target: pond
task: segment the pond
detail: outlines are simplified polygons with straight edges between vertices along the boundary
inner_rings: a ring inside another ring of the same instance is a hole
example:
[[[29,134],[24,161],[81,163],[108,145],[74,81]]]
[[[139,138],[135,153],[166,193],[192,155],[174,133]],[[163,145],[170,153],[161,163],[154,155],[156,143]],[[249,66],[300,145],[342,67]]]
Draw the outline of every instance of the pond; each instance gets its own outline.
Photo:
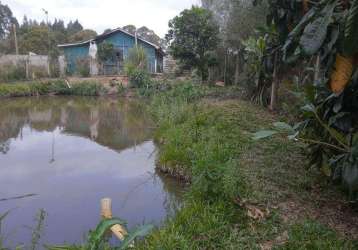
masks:
[[[127,221],[129,229],[139,224],[148,223],[160,225],[167,216],[172,216],[179,206],[183,189],[176,181],[162,176],[155,171],[155,161],[156,153],[155,146],[151,138],[152,130],[151,125],[142,103],[137,100],[122,100],[106,98],[74,97],[34,97],[1,100],[0,113],[0,215],[9,210],[11,211],[1,224],[1,235],[5,240],[5,246],[14,246],[22,243],[28,245],[31,241],[33,229],[39,221],[35,219],[40,209],[45,209],[46,214],[40,242],[48,244],[77,243],[83,242],[89,229],[93,229],[100,220],[100,200],[105,197],[113,198],[113,214]]]

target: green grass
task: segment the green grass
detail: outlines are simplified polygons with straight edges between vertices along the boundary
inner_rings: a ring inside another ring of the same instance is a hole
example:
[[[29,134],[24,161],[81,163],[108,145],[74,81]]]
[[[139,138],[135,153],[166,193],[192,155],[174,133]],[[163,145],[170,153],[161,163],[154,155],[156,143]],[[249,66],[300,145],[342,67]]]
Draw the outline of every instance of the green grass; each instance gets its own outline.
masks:
[[[136,248],[141,249],[260,249],[265,246],[269,245],[278,249],[354,249],[353,241],[347,239],[317,221],[306,222],[304,213],[300,218],[292,218],[289,214],[283,214],[278,205],[291,199],[311,203],[309,189],[317,179],[316,173],[305,169],[304,145],[294,143],[282,137],[278,137],[257,142],[250,139],[253,133],[261,129],[270,127],[277,118],[263,109],[245,101],[219,99],[223,94],[215,94],[216,90],[185,83],[169,87],[165,92],[155,92],[151,99],[150,110],[157,124],[155,139],[159,147],[158,168],[175,176],[183,176],[192,183],[185,197],[185,204],[175,217],[168,220],[166,224],[148,237]],[[248,215],[249,206],[258,209],[264,213],[264,218],[254,219]],[[242,201],[241,206],[234,201]],[[285,216],[289,217],[288,221],[283,220]],[[217,97],[208,99],[207,95]],[[287,239],[281,235],[288,235]]]
[[[69,89],[67,85],[63,80],[54,80],[56,81],[42,82],[13,83],[9,84],[0,84],[0,97],[14,97],[33,96],[53,94],[56,95],[67,95],[90,96],[97,96],[105,93],[106,91],[102,85],[94,82],[84,82],[72,85]]]

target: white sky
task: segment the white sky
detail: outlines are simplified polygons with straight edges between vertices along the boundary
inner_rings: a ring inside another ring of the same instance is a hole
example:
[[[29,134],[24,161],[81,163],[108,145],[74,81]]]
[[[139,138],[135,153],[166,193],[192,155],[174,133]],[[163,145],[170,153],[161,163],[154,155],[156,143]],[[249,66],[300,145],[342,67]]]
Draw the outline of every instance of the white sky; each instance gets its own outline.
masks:
[[[4,4],[9,6],[19,22],[22,22],[24,14],[30,19],[42,20],[46,19],[44,12],[40,9],[45,8],[49,13],[49,19],[52,20],[55,18],[63,19],[67,25],[68,20],[78,19],[84,28],[93,29],[98,33],[102,33],[105,29],[121,27],[128,24],[133,24],[138,28],[142,26],[146,26],[156,32],[160,36],[163,38],[168,29],[168,21],[181,12],[184,8],[189,8],[193,5],[200,5],[200,0],[0,0]]]

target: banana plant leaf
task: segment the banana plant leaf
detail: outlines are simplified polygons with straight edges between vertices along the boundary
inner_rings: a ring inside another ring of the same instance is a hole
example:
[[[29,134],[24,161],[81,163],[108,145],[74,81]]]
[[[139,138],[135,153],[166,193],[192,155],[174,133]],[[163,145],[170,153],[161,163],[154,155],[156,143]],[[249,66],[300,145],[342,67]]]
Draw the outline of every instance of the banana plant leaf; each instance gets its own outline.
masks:
[[[277,134],[279,132],[272,130],[261,130],[263,131],[259,131],[255,133],[253,133],[252,138],[254,140],[258,140],[270,137],[273,135]]]
[[[343,51],[346,56],[351,56],[358,52],[358,0],[353,0],[349,2],[351,2],[351,6],[346,20],[345,27],[344,42]]]
[[[299,43],[304,53],[309,56],[315,54],[321,47],[326,39],[328,26],[333,21],[332,17],[336,6],[336,2],[334,0],[333,2],[324,7],[318,16],[311,22],[307,24],[300,39]]]

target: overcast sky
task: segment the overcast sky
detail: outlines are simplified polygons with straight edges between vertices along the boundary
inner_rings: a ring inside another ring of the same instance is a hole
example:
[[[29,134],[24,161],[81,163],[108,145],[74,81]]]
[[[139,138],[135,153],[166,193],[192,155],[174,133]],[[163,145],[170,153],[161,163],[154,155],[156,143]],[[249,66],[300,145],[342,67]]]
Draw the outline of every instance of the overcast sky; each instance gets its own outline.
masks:
[[[22,22],[24,14],[30,19],[43,20],[46,18],[42,8],[46,9],[49,13],[49,19],[59,18],[64,20],[66,23],[70,20],[78,19],[84,28],[93,29],[101,34],[105,29],[121,27],[128,24],[133,24],[138,27],[145,26],[154,30],[159,36],[163,37],[168,29],[168,21],[181,12],[184,8],[189,8],[193,5],[199,5],[201,0],[0,0],[4,4],[8,4],[19,22]]]

